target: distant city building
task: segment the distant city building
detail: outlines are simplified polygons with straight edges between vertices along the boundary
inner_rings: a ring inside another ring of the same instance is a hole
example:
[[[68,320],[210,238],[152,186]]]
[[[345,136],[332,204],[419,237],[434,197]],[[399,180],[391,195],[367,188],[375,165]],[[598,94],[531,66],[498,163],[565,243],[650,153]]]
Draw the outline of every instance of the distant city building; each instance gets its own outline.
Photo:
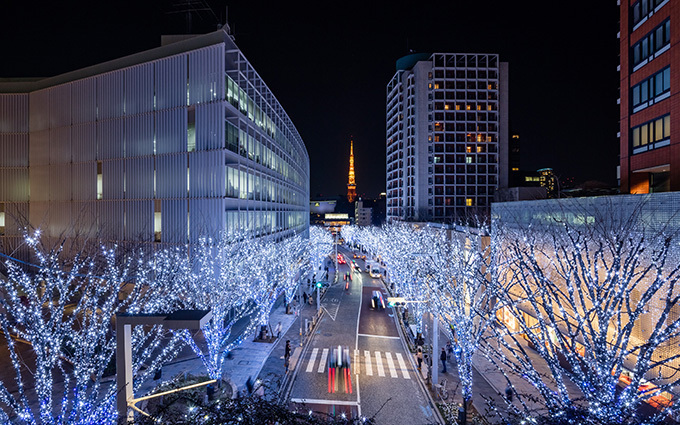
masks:
[[[354,202],[356,198],[356,187],[354,167],[353,141],[353,140],[351,140],[350,153],[349,165],[348,182],[347,189],[348,187],[347,198],[350,203]]]
[[[397,60],[397,70],[387,87],[386,145],[387,155],[387,220],[451,221],[469,214],[488,214],[496,189],[508,186],[508,64],[500,61],[497,54],[470,54],[436,53],[432,54],[412,54]]]
[[[648,193],[680,190],[680,157],[676,153],[680,147],[680,137],[671,137],[671,127],[678,134],[680,127],[680,104],[672,101],[671,96],[680,86],[680,68],[672,66],[673,59],[680,51],[678,44],[671,44],[671,34],[680,34],[680,0],[624,0],[619,2],[620,22],[619,38],[620,50],[619,80],[620,84],[620,163],[619,168],[620,188],[622,193]]]
[[[309,223],[309,158],[304,144],[292,121],[225,29],[220,30],[50,78],[0,82],[0,229],[5,250],[21,243],[22,227],[26,220],[49,237],[98,237],[105,241],[186,244],[205,234],[247,229],[261,236],[281,237],[307,231]]]
[[[372,208],[368,207],[364,207],[364,202],[359,198],[355,203],[355,225],[360,226],[370,226],[372,223]]]
[[[539,175],[539,180],[540,186],[546,189],[547,198],[551,199],[559,197],[559,184],[558,179],[555,175],[552,168],[544,168],[537,170]]]
[[[520,152],[521,154],[520,138],[519,134],[512,134],[509,140],[509,153],[508,162],[509,186],[512,187],[521,186],[521,177],[522,179],[521,169]]]
[[[310,225],[324,225],[325,221],[325,214],[330,213],[334,213],[336,209],[337,204],[337,200],[319,200],[315,201],[310,201]]]

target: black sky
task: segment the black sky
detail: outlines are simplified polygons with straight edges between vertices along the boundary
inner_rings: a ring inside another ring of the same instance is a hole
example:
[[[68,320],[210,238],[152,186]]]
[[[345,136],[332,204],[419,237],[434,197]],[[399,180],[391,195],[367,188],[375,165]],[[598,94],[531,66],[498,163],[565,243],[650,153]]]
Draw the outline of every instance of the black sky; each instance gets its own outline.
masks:
[[[223,20],[226,5],[237,44],[289,114],[305,142],[311,159],[311,195],[334,196],[346,192],[350,136],[355,142],[357,192],[371,198],[385,189],[385,87],[395,71],[395,61],[410,49],[420,52],[496,53],[510,65],[510,128],[522,136],[522,169],[552,167],[563,180],[571,176],[575,181],[598,180],[614,185],[618,153],[617,65],[618,61],[618,10],[615,2],[606,0],[590,1],[587,8],[534,0],[526,1],[413,1],[313,2],[205,0],[215,11],[195,13],[191,21],[199,27],[214,28],[214,19]],[[46,3],[6,2],[0,15],[0,77],[51,76],[158,46],[161,34],[179,14],[168,15],[168,2],[124,0],[104,3],[79,1]]]

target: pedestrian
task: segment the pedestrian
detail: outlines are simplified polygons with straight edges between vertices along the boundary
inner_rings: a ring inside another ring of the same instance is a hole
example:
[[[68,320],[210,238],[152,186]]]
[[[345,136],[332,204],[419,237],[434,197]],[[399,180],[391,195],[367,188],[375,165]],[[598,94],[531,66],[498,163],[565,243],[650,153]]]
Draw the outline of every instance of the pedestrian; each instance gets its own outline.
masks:
[[[511,385],[509,383],[505,390],[505,396],[508,403],[512,403],[513,395],[513,390]]]
[[[422,348],[420,347],[418,347],[416,355],[418,366],[418,370],[422,370],[421,369],[423,358]]]
[[[253,393],[254,388],[254,384],[252,380],[252,377],[249,376],[246,382],[246,388],[249,396],[250,395]]]
[[[448,341],[446,346],[447,356],[447,360],[449,360],[450,362],[451,357],[453,354],[453,347],[451,343],[451,341]]]
[[[280,320],[277,325],[275,330],[277,335],[277,339],[280,338],[282,329],[282,324]]]
[[[442,350],[440,354],[440,359],[442,363],[443,367],[443,372],[441,373],[447,373],[446,365],[447,355],[444,347],[442,347]]]
[[[284,357],[284,364],[286,372],[287,373],[288,371],[290,360],[291,353],[290,340],[287,340],[286,343]]]
[[[305,291],[304,293],[303,291],[303,295],[304,303],[307,304],[308,300],[308,296]]]

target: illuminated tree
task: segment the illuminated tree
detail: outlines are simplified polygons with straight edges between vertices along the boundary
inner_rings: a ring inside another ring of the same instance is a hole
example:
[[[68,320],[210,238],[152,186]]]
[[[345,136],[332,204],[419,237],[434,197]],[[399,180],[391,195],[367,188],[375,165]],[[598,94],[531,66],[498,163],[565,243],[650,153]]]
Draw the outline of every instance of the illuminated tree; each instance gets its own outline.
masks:
[[[548,416],[564,423],[639,423],[638,410],[643,402],[656,407],[659,413],[643,420],[647,423],[657,422],[678,410],[677,403],[671,405],[667,398],[674,386],[680,384],[678,370],[680,354],[677,348],[680,341],[678,240],[675,236],[648,226],[640,206],[628,215],[609,207],[588,211],[560,211],[553,213],[547,223],[530,226],[512,223],[494,228],[498,254],[504,257],[507,265],[499,275],[503,290],[499,292],[498,305],[505,324],[494,339],[488,341],[487,357],[501,368],[511,384],[511,377],[522,376],[535,387]],[[521,394],[516,395],[517,404],[511,407],[518,416],[525,416],[538,405]],[[541,356],[535,356],[527,343]]]
[[[15,377],[15,382],[0,382],[1,417],[3,421],[32,424],[115,424],[117,419],[115,400],[117,391],[115,380],[103,381],[104,374],[113,361],[116,339],[112,321],[117,313],[154,313],[159,305],[159,295],[149,280],[150,273],[145,272],[143,255],[116,258],[116,249],[103,249],[94,258],[82,255],[64,259],[62,249],[46,250],[41,247],[38,236],[26,239],[38,261],[33,265],[9,259],[4,263],[7,279],[0,279],[2,290],[0,324]],[[168,339],[160,326],[149,329],[139,326],[134,328],[132,336],[134,387],[138,388],[161,363],[177,355],[176,339]],[[19,345],[30,344],[30,350],[20,350]]]
[[[495,269],[498,265],[494,258],[494,251],[490,243],[487,226],[482,222],[475,227],[456,226],[455,230],[446,230],[425,228],[422,236],[428,249],[425,254],[433,272],[427,281],[429,293],[429,309],[444,323],[443,330],[453,346],[465,409],[473,396],[473,356],[480,348],[481,343],[495,319],[496,280]]]
[[[242,343],[244,339],[255,330],[257,322],[254,318],[258,313],[258,304],[266,282],[258,280],[252,274],[252,265],[261,253],[264,244],[262,240],[238,234],[234,235],[222,235],[219,239],[202,238],[192,248],[188,256],[180,251],[169,257],[171,262],[186,264],[183,275],[177,274],[171,282],[172,286],[170,293],[173,300],[180,308],[211,310],[212,318],[202,330],[207,348],[206,354],[198,345],[188,330],[177,332],[202,360],[211,378],[220,380],[225,359],[228,353]],[[232,338],[234,327],[238,322],[245,323],[245,328]]]

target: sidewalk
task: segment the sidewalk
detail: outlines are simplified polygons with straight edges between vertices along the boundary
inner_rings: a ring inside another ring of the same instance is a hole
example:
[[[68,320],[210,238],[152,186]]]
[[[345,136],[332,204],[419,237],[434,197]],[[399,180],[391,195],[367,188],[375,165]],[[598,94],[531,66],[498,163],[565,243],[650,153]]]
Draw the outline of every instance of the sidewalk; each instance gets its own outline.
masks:
[[[313,305],[308,303],[303,305],[299,317],[295,317],[294,322],[287,327],[284,325],[281,339],[282,343],[273,348],[269,356],[264,362],[261,368],[258,378],[267,384],[269,393],[278,397],[282,390],[284,390],[292,378],[297,362],[300,358],[305,344],[311,336],[311,334],[305,334],[305,320],[309,321],[310,332],[313,332],[312,323],[317,314],[316,293],[312,295]],[[288,372],[286,372],[284,363],[285,341],[289,339],[292,350],[291,359]],[[333,284],[335,279],[335,270],[332,264],[329,268],[327,283]],[[323,292],[320,299],[323,303]]]
[[[257,377],[263,381],[268,380],[267,385],[275,391],[279,390],[285,376],[284,353],[286,340],[290,340],[293,353],[290,370],[294,369],[293,359],[301,353],[300,320],[301,316],[303,333],[306,319],[311,323],[312,319],[316,314],[316,294],[314,294],[312,306],[307,303],[302,306],[300,316],[296,314],[297,307],[291,307],[292,314],[286,314],[282,296],[278,299],[270,316],[270,330],[275,331],[277,324],[281,321],[282,329],[280,338],[274,338],[269,342],[255,341],[255,333],[247,336],[241,345],[231,351],[231,355],[225,360],[223,370],[223,377],[230,383],[233,395],[246,388],[246,382],[250,377],[254,382]],[[163,365],[161,380],[149,380],[143,383],[135,395],[138,397],[151,394],[156,387],[163,382],[168,381],[179,375],[203,375],[208,374],[202,362],[189,347],[185,347],[176,359]],[[328,274],[331,284],[335,276],[334,267],[330,265]]]

